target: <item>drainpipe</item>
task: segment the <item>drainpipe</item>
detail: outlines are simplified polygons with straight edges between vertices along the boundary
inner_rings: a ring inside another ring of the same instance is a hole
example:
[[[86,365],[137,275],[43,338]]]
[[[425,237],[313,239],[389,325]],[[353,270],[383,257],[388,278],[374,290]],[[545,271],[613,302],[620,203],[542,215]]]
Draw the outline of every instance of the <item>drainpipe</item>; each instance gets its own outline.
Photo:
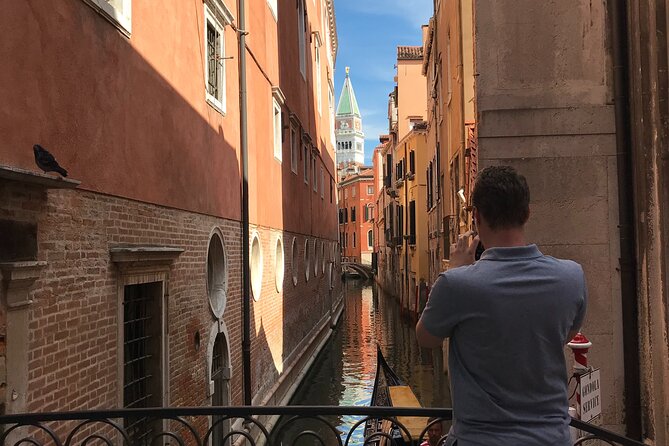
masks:
[[[244,405],[251,405],[252,401],[251,394],[251,349],[250,306],[251,294],[250,285],[249,208],[248,185],[248,148],[247,125],[247,102],[246,79],[246,45],[245,41],[247,33],[245,29],[245,0],[238,0],[238,13],[239,17],[237,35],[238,33],[238,49],[240,116],[240,139],[242,167],[242,251],[243,265],[242,269],[243,291],[242,297],[243,303],[243,339],[242,343],[243,389]]]
[[[624,373],[624,398],[626,433],[629,438],[641,440],[641,418],[639,352],[638,303],[636,270],[637,266],[635,249],[636,243],[634,221],[634,199],[632,149],[630,130],[630,110],[628,94],[629,88],[628,82],[629,64],[628,59],[627,2],[623,0],[611,0],[610,7],[611,46],[613,51],[616,137],[620,243],[620,271],[623,331]]]

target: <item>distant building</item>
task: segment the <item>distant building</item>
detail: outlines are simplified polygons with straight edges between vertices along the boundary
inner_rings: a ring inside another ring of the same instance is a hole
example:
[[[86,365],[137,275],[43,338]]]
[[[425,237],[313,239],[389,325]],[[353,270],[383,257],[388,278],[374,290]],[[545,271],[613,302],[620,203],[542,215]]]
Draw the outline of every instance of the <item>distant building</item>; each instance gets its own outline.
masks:
[[[336,159],[338,168],[346,167],[352,164],[360,166],[364,165],[364,134],[362,130],[362,119],[350,78],[349,69],[347,66],[346,71],[346,76],[338,104],[335,117]]]
[[[339,222],[340,242],[342,253],[342,260],[371,265],[374,242],[373,223],[375,192],[374,178],[372,169],[366,167],[361,173],[345,178],[339,185]]]
[[[397,51],[397,65],[396,86],[389,96],[388,105],[389,134],[380,137],[381,145],[375,150],[373,162],[375,167],[376,183],[382,185],[382,192],[375,197],[377,216],[375,222],[376,232],[383,235],[384,244],[379,243],[376,248],[377,260],[377,281],[383,289],[399,298],[402,310],[416,315],[421,305],[421,297],[429,278],[428,258],[428,239],[426,215],[427,199],[426,177],[427,167],[427,147],[425,115],[427,106],[427,94],[424,88],[425,80],[421,72],[423,56],[423,46],[398,46]]]

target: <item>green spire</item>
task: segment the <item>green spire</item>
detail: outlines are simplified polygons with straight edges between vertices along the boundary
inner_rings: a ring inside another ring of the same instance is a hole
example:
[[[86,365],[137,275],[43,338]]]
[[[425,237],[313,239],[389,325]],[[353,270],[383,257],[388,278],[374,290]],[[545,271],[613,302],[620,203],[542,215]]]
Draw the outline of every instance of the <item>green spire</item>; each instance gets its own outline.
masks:
[[[360,113],[354,91],[350,80],[349,73],[350,69],[346,66],[346,76],[343,88],[339,100],[336,115],[352,115],[360,117]]]

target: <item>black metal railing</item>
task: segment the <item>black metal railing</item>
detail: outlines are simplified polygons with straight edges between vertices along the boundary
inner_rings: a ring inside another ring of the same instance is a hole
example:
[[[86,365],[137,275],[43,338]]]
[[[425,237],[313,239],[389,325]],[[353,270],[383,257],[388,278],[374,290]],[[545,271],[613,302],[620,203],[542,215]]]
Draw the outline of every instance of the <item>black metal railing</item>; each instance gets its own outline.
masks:
[[[427,418],[437,418],[432,423],[452,420],[451,408],[402,408],[380,407],[307,406],[258,407],[241,406],[233,407],[167,408],[110,410],[21,414],[0,416],[0,445],[66,446],[77,445],[137,445],[123,427],[127,419],[144,419],[151,424],[151,437],[140,443],[148,445],[214,445],[212,439],[218,437],[216,445],[280,445],[309,444],[346,446],[351,445],[377,445],[383,440],[386,445],[417,444],[427,438]],[[587,446],[596,440],[610,445],[640,446],[644,444],[590,424],[572,419],[571,426],[582,431],[582,437],[575,442],[574,446]],[[403,417],[425,417],[426,425],[420,434],[413,433],[400,421]],[[367,419],[390,421],[390,423],[373,423],[379,426],[394,425],[395,435],[380,431],[364,432]],[[346,416],[358,417],[354,424],[343,433],[335,422]],[[303,421],[310,421],[309,426],[295,429]],[[217,429],[223,432],[216,435]]]

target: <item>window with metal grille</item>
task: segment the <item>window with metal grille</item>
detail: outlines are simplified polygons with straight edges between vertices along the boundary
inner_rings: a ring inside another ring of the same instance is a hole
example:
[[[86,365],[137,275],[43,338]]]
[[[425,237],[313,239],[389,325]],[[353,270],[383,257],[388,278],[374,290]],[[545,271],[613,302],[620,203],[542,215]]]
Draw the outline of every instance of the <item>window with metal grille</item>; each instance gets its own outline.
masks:
[[[224,37],[223,26],[216,18],[209,8],[205,4],[205,15],[206,49],[205,65],[206,71],[206,94],[207,102],[220,111],[225,113],[225,70],[224,47]]]
[[[204,5],[204,31],[205,59],[204,63],[205,73],[206,98],[207,102],[220,112],[224,114],[226,110],[225,41],[224,25],[233,23],[232,14],[222,1],[208,2]]]
[[[230,376],[230,370],[228,362],[225,336],[219,333],[216,337],[212,355],[211,378],[214,385],[214,392],[212,396],[212,406],[225,406],[229,405],[229,394],[228,383]],[[213,428],[212,437],[212,445],[223,445],[230,428],[230,423],[224,417],[220,416],[212,416],[212,424]]]
[[[135,285],[125,285],[124,290],[123,310],[124,344],[123,370],[124,408],[135,408],[158,407],[162,406],[162,312],[161,305],[162,281]],[[161,430],[159,422],[145,418],[125,419],[125,428],[133,445],[142,445],[149,444],[155,432]]]

